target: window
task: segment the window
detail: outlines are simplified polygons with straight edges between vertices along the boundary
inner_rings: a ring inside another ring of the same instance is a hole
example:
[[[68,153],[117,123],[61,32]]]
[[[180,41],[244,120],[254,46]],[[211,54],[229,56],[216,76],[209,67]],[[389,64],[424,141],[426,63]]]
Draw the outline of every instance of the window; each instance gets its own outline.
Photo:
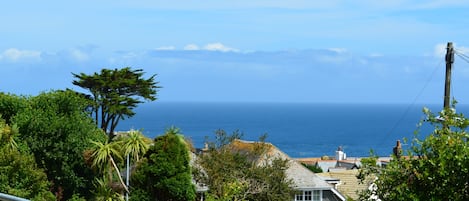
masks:
[[[303,200],[310,201],[312,200],[312,191],[304,191],[304,197],[305,199]]]
[[[303,199],[303,195],[301,194],[297,194],[296,197],[295,201],[302,201]]]
[[[321,195],[322,194],[320,190],[314,190],[310,191],[303,191],[298,194],[295,195],[295,201],[320,201],[322,200]]]
[[[321,195],[320,194],[322,193],[318,190],[314,190],[316,191],[313,191],[313,196],[312,197],[313,199],[312,200],[316,201],[320,201],[321,199]]]

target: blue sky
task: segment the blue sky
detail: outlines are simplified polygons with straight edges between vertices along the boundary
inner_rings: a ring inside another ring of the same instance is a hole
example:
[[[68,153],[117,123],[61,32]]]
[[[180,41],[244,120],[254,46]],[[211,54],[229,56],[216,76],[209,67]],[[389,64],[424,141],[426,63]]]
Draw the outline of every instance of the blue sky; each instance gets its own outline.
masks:
[[[0,91],[18,94],[34,95],[51,89],[77,88],[71,84],[73,78],[71,73],[91,73],[104,68],[118,68],[127,66],[144,69],[148,75],[157,74],[162,88],[159,94],[160,101],[298,102],[371,103],[441,103],[443,94],[444,63],[443,58],[446,42],[453,41],[459,53],[469,55],[469,1],[448,0],[422,1],[377,1],[365,0],[351,1],[331,0],[322,2],[305,0],[280,1],[272,0],[202,1],[188,0],[160,1],[156,0],[138,1],[109,0],[95,1],[47,1],[11,1],[0,6],[0,75]],[[469,82],[469,63],[456,56],[453,78],[453,95],[460,103],[469,103],[469,94],[466,87]]]

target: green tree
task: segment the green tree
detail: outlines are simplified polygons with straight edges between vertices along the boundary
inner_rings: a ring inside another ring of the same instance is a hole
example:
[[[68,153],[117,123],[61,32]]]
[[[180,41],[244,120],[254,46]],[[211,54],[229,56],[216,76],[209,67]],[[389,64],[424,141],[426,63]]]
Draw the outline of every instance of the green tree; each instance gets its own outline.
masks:
[[[236,131],[229,135],[224,130],[218,130],[215,134],[216,142],[209,142],[209,149],[197,159],[198,168],[194,169],[196,182],[207,184],[210,188],[208,194],[208,198],[212,200],[250,200],[271,201],[290,200],[294,192],[291,181],[287,177],[285,172],[288,167],[288,160],[270,156],[268,153],[273,147],[272,145],[264,142],[265,136],[261,137],[259,142],[248,145],[238,145],[235,140],[241,138],[242,134]]]
[[[310,164],[302,163],[303,166],[307,168],[311,171],[315,173],[322,173],[323,171],[321,168],[315,165]]]
[[[195,199],[195,188],[192,182],[190,159],[188,145],[184,140],[184,138],[180,133],[179,129],[175,128],[169,128],[164,135],[155,138],[154,143],[149,149],[141,161],[131,179],[132,183],[133,189],[130,195],[131,200],[163,200],[186,201],[190,201]]]
[[[426,122],[428,122],[435,127],[433,132],[423,139],[418,139],[417,133],[413,140],[410,149],[406,151],[407,155],[399,158],[394,156],[390,163],[384,168],[377,168],[370,163],[369,167],[362,168],[361,178],[374,181],[371,187],[366,191],[362,192],[361,200],[369,199],[394,200],[469,200],[469,146],[468,141],[469,135],[466,131],[469,121],[463,114],[458,114],[452,109],[446,109],[439,113],[438,118],[425,107],[424,112],[427,116]]]
[[[122,160],[122,157],[117,146],[121,146],[116,142],[110,142],[106,141],[105,143],[93,141],[90,142],[95,145],[94,146],[91,153],[92,167],[96,167],[102,172],[107,172],[109,176],[108,180],[109,184],[108,186],[111,186],[113,169],[114,169],[119,181],[124,189],[128,191],[127,187],[124,183],[122,178],[120,174],[120,171],[114,159],[115,158]]]
[[[94,183],[94,189],[93,191],[95,196],[93,200],[96,201],[120,201],[124,200],[122,196],[117,192],[110,188],[108,180],[107,181],[106,177],[104,177],[100,179],[96,179]]]
[[[156,75],[152,75],[147,79],[143,78],[144,73],[142,69],[133,70],[129,67],[111,70],[109,69],[102,69],[100,73],[96,73],[89,75],[82,73],[73,75],[76,79],[73,84],[87,90],[91,93],[93,101],[93,111],[96,124],[100,125],[101,129],[109,134],[109,142],[114,136],[114,131],[120,120],[126,118],[131,117],[135,114],[134,109],[137,105],[144,102],[140,98],[153,101],[156,100],[157,89],[160,88],[157,84],[154,79]]]
[[[129,132],[125,133],[123,133],[116,139],[121,145],[123,156],[127,156],[127,155],[131,156],[132,159],[137,162],[139,161],[141,156],[143,156],[149,148],[150,144],[151,144],[151,140],[145,137],[140,131],[134,130],[130,130]]]
[[[16,150],[18,147],[18,143],[17,145],[16,138],[17,138],[19,133],[18,128],[16,125],[11,126],[7,124],[6,124],[5,120],[1,118],[1,114],[0,117],[0,145],[6,148],[12,150]]]
[[[108,174],[108,177],[103,177],[103,179],[96,181],[95,199],[100,200],[112,199],[117,195],[121,196],[118,192],[122,187],[125,191],[129,190],[124,182],[119,169],[120,162],[122,161],[123,157],[128,155],[132,161],[138,162],[143,155],[148,150],[151,140],[142,135],[141,131],[131,130],[128,132],[119,133],[118,137],[111,141],[99,142],[94,141],[90,142],[95,146],[90,150],[88,151],[89,155],[89,159],[91,166],[104,175]],[[115,188],[114,182],[113,178],[117,178],[119,183],[119,188]],[[107,185],[103,185],[104,182]]]
[[[35,200],[55,200],[55,196],[49,191],[50,184],[47,179],[46,175],[42,169],[38,168],[32,154],[26,153],[22,153],[17,150],[12,150],[6,147],[1,147],[0,150],[1,154],[0,155],[0,192],[6,193],[20,197]]]
[[[13,118],[12,122],[18,125],[20,135],[19,139],[27,144],[39,166],[45,170],[49,180],[53,185],[51,189],[57,196],[57,200],[65,200],[70,198],[75,194],[79,194],[88,199],[91,195],[92,186],[88,185],[93,181],[95,174],[85,163],[83,152],[91,147],[90,140],[97,141],[104,140],[106,137],[99,128],[98,129],[86,112],[86,108],[89,104],[84,98],[71,91],[53,91],[33,97],[26,98],[27,106],[16,114]]]
[[[16,141],[18,129],[14,126],[10,127],[4,120],[0,118],[0,163],[0,192],[2,192],[17,196],[34,200],[55,200],[54,195],[49,190],[50,184],[47,180],[47,176],[42,169],[38,168],[32,154],[31,155],[20,142],[21,149]]]
[[[0,114],[7,124],[11,124],[11,121],[14,116],[21,111],[26,108],[27,104],[26,98],[21,96],[11,95],[13,94],[7,94],[0,92]]]

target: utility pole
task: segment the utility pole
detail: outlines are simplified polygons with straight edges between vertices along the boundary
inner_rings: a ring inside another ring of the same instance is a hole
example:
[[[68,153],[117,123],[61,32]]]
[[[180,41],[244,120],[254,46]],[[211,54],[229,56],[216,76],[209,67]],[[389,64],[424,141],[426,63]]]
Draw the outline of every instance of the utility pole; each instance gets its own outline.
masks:
[[[447,45],[447,50],[445,58],[446,64],[446,70],[445,83],[444,102],[444,109],[448,109],[450,106],[450,99],[451,79],[451,71],[452,65],[454,62],[454,51],[452,42],[448,42]]]

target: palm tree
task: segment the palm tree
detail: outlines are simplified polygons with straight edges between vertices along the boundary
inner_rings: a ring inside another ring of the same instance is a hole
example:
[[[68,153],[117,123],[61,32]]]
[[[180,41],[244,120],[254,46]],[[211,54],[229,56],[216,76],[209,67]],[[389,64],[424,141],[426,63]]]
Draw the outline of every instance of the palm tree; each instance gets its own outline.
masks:
[[[106,166],[109,166],[108,172],[109,176],[109,182],[112,182],[112,168],[113,166],[117,174],[120,182],[124,188],[126,192],[128,192],[128,188],[127,187],[124,183],[122,177],[118,168],[114,160],[113,156],[119,158],[117,159],[122,159],[122,157],[119,152],[117,148],[115,147],[120,145],[116,142],[108,142],[104,143],[100,142],[92,141],[90,142],[95,145],[94,149],[93,149],[91,154],[92,166],[93,167],[97,168],[103,171],[106,169]]]
[[[129,157],[131,156],[137,163],[140,159],[139,155],[140,156],[144,154],[148,149],[151,142],[151,140],[145,137],[140,131],[135,130],[131,129],[126,135],[120,135],[117,139],[118,143],[121,144],[122,151],[127,158],[126,175],[126,184],[129,185],[130,170],[130,162]],[[128,200],[128,193],[126,193],[126,200]]]
[[[10,126],[8,124],[7,125],[3,119],[0,119],[0,145],[6,146],[9,150],[15,150],[19,147],[18,146],[15,140],[15,139],[19,132],[18,128],[16,125]]]
[[[105,177],[104,177],[100,179],[96,178],[93,184],[94,184],[95,189],[93,192],[95,196],[94,200],[97,201],[114,201],[118,200],[119,201],[124,201],[119,193],[117,193],[108,187],[107,182]]]
[[[119,137],[118,140],[121,144],[122,150],[125,156],[130,155],[134,160],[138,162],[140,160],[140,156],[142,156],[148,149],[150,145],[151,141],[151,140],[145,137],[140,131],[134,130],[130,130],[127,135],[128,136]]]

